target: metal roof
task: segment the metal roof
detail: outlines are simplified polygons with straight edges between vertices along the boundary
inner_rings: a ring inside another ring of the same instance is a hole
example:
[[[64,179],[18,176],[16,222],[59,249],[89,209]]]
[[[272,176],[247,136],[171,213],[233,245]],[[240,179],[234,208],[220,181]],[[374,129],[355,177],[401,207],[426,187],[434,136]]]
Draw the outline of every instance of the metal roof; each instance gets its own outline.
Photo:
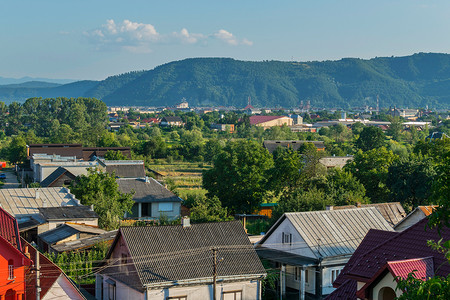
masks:
[[[0,206],[17,219],[20,224],[21,222],[21,218],[26,218],[28,221],[31,216],[39,219],[39,207],[46,207],[76,206],[80,205],[79,200],[75,198],[75,196],[69,193],[67,188],[61,187],[51,187],[49,188],[26,188],[4,189],[0,189]]]
[[[61,167],[59,167],[49,175],[40,183],[41,187],[47,187],[57,180],[59,177],[66,173],[68,173],[68,176],[73,178],[74,180],[76,176],[66,169],[60,166]]]
[[[392,202],[388,203],[379,203],[367,204],[363,204],[359,206],[333,206],[333,210],[345,209],[354,208],[375,207],[392,227],[394,226],[406,217],[406,213],[402,206],[399,202]]]
[[[377,229],[389,231],[393,231],[392,227],[388,223],[377,209],[373,207],[368,208],[337,210],[331,210],[304,212],[285,213],[268,232],[260,243],[262,246],[267,238],[285,219],[289,220],[305,241],[308,246],[317,258],[323,258],[344,255],[353,253],[370,229]]]
[[[119,186],[120,192],[125,193],[135,192],[133,198],[135,202],[149,203],[150,202],[181,202],[182,200],[177,196],[153,178],[148,178],[148,182],[144,179],[130,178],[122,178],[116,180]]]
[[[83,225],[69,224],[64,224],[51,230],[45,232],[39,235],[39,238],[48,244],[51,245],[67,238],[75,234],[80,233],[84,233],[96,235],[105,233],[107,231],[95,227]]]
[[[224,258],[217,265],[218,280],[244,278],[255,279],[266,275],[265,270],[246,234],[242,225],[239,221],[193,224],[187,228],[180,225],[174,226],[122,227],[110,251],[108,258],[121,235],[131,253],[130,254],[138,275],[135,280],[135,286],[161,286],[169,284],[181,284],[189,282],[211,282],[213,274],[213,248],[217,248],[217,258]],[[130,280],[130,276],[124,276],[118,272],[119,268],[108,268],[101,272],[122,280]]]

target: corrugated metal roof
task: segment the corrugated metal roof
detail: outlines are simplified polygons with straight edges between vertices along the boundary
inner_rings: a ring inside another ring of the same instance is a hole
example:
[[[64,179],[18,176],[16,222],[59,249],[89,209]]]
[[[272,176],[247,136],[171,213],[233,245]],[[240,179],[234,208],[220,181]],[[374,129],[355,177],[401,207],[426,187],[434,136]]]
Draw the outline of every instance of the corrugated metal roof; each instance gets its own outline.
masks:
[[[328,257],[349,254],[353,253],[370,229],[377,229],[389,231],[394,231],[376,208],[370,207],[369,208],[353,209],[330,211],[322,211],[285,213],[286,218],[288,218],[317,257]]]
[[[174,226],[124,227],[120,228],[119,234],[123,237],[130,252],[140,280],[139,286],[153,285],[157,286],[162,284],[199,279],[206,279],[211,283],[213,272],[213,257],[212,248],[217,248],[217,258],[223,258],[223,261],[219,262],[217,267],[218,279],[228,276],[235,278],[239,276],[252,276],[256,278],[265,274],[265,270],[247,236],[242,225],[239,221],[193,224],[189,227],[184,227],[180,225]],[[121,276],[114,267],[101,272],[112,276]]]
[[[352,205],[342,206],[333,206],[333,210],[347,209],[352,208],[376,207],[378,210],[386,220],[392,227],[398,223],[406,217],[406,213],[403,208],[400,202],[391,202],[389,203],[379,203],[367,204],[363,204],[358,207]]]
[[[19,231],[16,219],[7,212],[4,209],[0,208],[0,235],[14,247],[20,251],[22,250],[20,239]]]
[[[55,207],[39,208],[40,213],[47,221],[52,220],[65,220],[86,219],[96,219],[99,217],[97,213],[90,209],[90,207],[84,206],[67,206],[63,207]]]
[[[20,218],[34,216],[39,217],[39,207],[46,207],[74,206],[79,205],[79,201],[75,199],[73,195],[69,194],[67,189],[62,187],[52,187],[48,188],[27,188],[5,189],[0,189],[0,204],[2,208],[15,217],[20,224]],[[38,198],[36,196],[38,192]]]
[[[133,191],[135,192],[133,199],[136,202],[148,203],[151,202],[181,202],[181,199],[154,179],[149,177],[147,182],[143,179],[135,179],[137,178],[129,179],[123,178],[116,180],[119,186],[119,190],[123,193],[129,193]]]

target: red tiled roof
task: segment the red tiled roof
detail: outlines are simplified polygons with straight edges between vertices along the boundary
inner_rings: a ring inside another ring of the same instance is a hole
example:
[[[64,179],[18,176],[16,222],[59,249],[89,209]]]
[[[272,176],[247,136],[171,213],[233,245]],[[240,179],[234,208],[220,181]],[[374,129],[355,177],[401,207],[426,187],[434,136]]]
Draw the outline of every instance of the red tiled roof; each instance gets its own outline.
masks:
[[[249,109],[253,109],[255,108],[251,105],[249,104],[243,109],[245,110]]]
[[[390,261],[373,276],[370,281],[365,284],[360,290],[355,293],[358,298],[364,299],[368,298],[369,294],[370,288],[376,282],[383,277],[389,272],[393,275],[394,278],[400,277],[404,279],[407,278],[408,274],[414,271],[416,278],[424,280],[433,276],[434,276],[434,270],[433,257],[429,257],[425,258],[419,258],[406,260],[394,261]]]
[[[407,278],[408,274],[414,271],[416,278],[424,280],[433,276],[434,276],[434,270],[433,257],[429,257],[425,258],[421,258],[405,260],[397,261],[392,261],[387,263],[387,266],[391,272],[395,277],[400,277],[403,279]]]
[[[441,239],[446,240],[450,240],[450,229],[444,227],[441,231],[441,235],[438,234],[437,229],[425,228],[429,219],[425,218],[404,231],[399,233],[372,250],[362,255],[349,271],[350,276],[366,282],[381,268],[389,261],[393,261],[423,257],[433,256],[435,264],[442,267],[436,270],[436,275],[443,276],[450,274],[450,264],[446,263],[447,261],[443,254],[439,253],[428,246],[427,241],[432,240],[437,241]]]
[[[386,231],[374,229],[370,229],[354,253],[340,273],[336,280],[334,281],[333,286],[338,287],[343,284],[344,284],[347,279],[346,276],[349,272],[356,264],[361,257],[363,255],[380,244],[380,241],[385,241],[397,235],[399,232],[390,231]]]
[[[250,116],[250,124],[253,125],[254,125],[270,121],[274,120],[285,117],[283,116]]]
[[[21,247],[19,231],[17,222],[15,218],[3,209],[0,206],[0,236],[1,236],[6,240],[14,247],[20,251],[22,251],[22,247]]]

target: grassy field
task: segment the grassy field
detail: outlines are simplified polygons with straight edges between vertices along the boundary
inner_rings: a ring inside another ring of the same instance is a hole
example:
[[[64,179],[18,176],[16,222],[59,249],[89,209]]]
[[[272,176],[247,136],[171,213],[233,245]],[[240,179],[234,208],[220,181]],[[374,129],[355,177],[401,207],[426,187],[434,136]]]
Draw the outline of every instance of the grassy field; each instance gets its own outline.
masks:
[[[189,194],[203,194],[207,192],[202,187],[202,171],[212,168],[210,167],[212,166],[204,163],[179,161],[168,162],[162,158],[158,160],[153,160],[153,164],[148,164],[147,167],[155,171],[164,175],[164,181],[172,191],[175,189],[181,198],[185,198]]]

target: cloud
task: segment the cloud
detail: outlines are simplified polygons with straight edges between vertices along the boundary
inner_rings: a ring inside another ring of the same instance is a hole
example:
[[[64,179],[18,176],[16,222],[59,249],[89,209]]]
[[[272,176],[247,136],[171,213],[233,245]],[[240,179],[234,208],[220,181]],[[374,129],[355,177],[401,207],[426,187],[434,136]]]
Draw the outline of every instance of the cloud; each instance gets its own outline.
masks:
[[[151,45],[164,43],[165,44],[179,43],[184,44],[197,44],[201,42],[207,45],[209,40],[218,40],[223,42],[228,45],[236,46],[239,45],[250,46],[254,43],[246,39],[239,39],[230,32],[224,29],[221,29],[213,34],[193,33],[189,32],[187,28],[183,28],[178,32],[173,32],[170,34],[160,34],[152,24],[139,23],[128,20],[124,20],[120,23],[116,23],[113,19],[109,19],[101,27],[84,33],[88,40],[99,50],[116,50],[118,49],[135,53],[146,53],[151,52]]]

